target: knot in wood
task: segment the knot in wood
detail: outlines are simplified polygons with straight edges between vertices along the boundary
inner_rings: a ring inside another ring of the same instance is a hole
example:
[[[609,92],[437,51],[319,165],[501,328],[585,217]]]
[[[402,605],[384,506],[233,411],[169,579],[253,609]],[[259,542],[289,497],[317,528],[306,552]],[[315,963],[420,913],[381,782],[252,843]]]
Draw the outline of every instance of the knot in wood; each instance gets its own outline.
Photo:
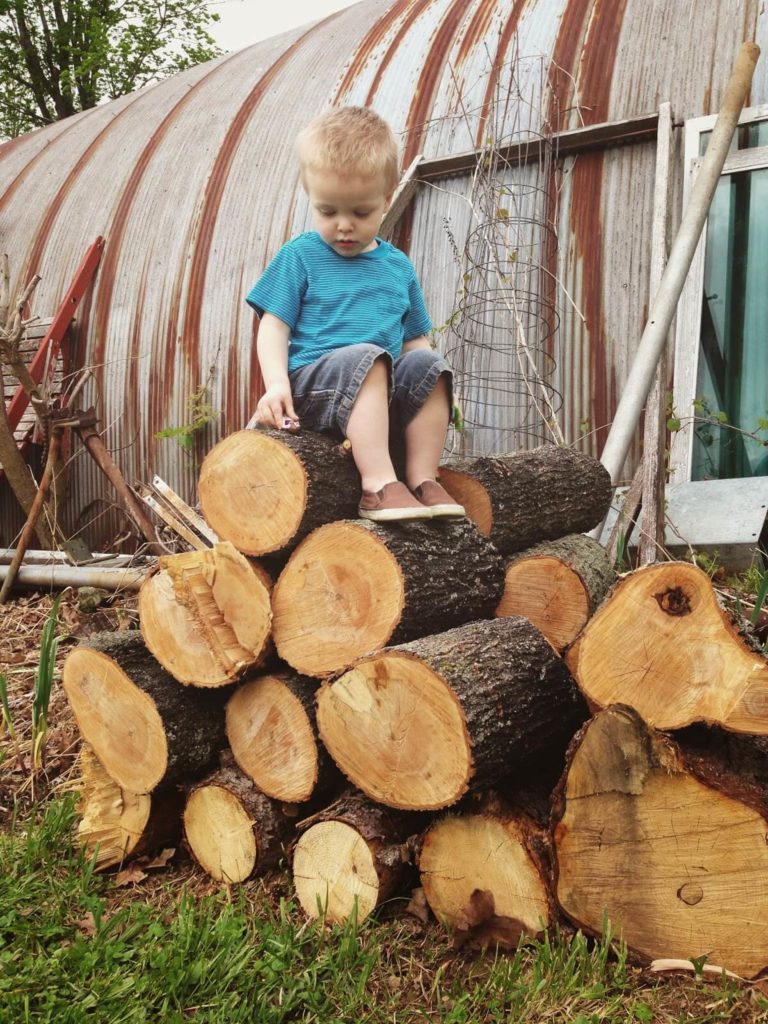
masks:
[[[691,613],[692,609],[690,599],[681,587],[674,587],[654,595],[654,596],[663,612],[672,616],[683,616]]]
[[[703,898],[703,890],[701,886],[695,883],[686,883],[680,887],[677,893],[678,898],[688,905],[693,906],[697,905]]]

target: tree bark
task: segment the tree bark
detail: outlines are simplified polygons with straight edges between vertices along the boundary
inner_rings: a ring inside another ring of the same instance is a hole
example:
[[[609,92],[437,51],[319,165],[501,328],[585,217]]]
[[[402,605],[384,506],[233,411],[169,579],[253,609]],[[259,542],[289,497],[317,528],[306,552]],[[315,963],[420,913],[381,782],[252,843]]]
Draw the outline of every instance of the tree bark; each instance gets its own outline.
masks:
[[[504,556],[523,550],[543,541],[587,531],[602,522],[610,506],[612,491],[609,474],[596,459],[572,449],[548,445],[506,456],[459,460],[440,468],[440,481],[454,498],[465,507],[469,517]]]
[[[257,556],[272,553],[287,553],[315,528],[332,521],[356,516],[360,495],[360,478],[349,450],[323,435],[308,432],[292,433],[260,428],[236,432],[217,444],[203,461],[199,479],[199,498],[206,520],[223,540],[229,540],[243,553]]]
[[[334,764],[319,739],[316,722],[315,697],[318,684],[316,680],[286,670],[249,679],[235,690],[226,707],[226,730],[232,753],[242,771],[251,778],[262,791],[272,798],[292,803],[303,803],[315,794],[325,792],[340,779]]]
[[[505,567],[505,590],[496,612],[496,616],[521,615],[529,619],[560,652],[573,641],[600,604],[616,579],[616,574],[602,546],[590,538],[580,534],[572,534],[555,541],[545,542],[509,558]]]
[[[361,794],[350,791],[342,795],[333,805],[298,824],[300,835],[293,850],[293,874],[296,893],[303,910],[311,918],[321,916],[328,922],[343,923],[354,917],[359,924],[379,905],[399,891],[407,877],[410,854],[405,840],[423,827],[421,816],[398,814],[369,802]]]
[[[339,670],[361,656],[389,644],[394,644],[492,615],[503,590],[503,562],[494,547],[467,521],[410,522],[383,526],[362,520],[330,523],[311,534],[293,554],[273,590],[274,638],[279,655],[299,672],[320,677]]]
[[[230,544],[225,542],[208,549],[162,557],[158,563],[158,571],[142,585],[139,595],[140,626],[147,646],[164,668],[183,684],[200,687],[224,687],[244,672],[261,664],[269,652],[272,616],[269,590],[260,568],[256,569]]]
[[[293,808],[285,808],[262,793],[251,779],[225,757],[225,765],[194,787],[190,793],[184,812],[184,830],[191,853],[203,869],[214,879],[235,884],[275,867],[284,854],[284,847],[295,826],[296,817]]]
[[[568,768],[554,802],[553,819],[557,866],[557,898],[562,909],[579,928],[600,935],[606,921],[641,958],[673,957],[688,960],[703,957],[742,976],[753,977],[768,966],[768,818],[763,797],[739,782],[735,789],[713,770],[705,775],[693,769],[677,746],[644,723],[635,710],[618,704],[598,714],[572,742]]]
[[[768,734],[768,662],[720,605],[708,575],[687,562],[671,562],[646,567],[623,577],[567,653],[566,661],[586,697],[596,708],[618,703],[634,706],[648,723],[662,729],[676,729],[698,721],[718,724],[733,731]]]
[[[196,776],[210,766],[224,743],[224,691],[186,690],[156,662],[137,631],[95,634],[69,653],[63,666],[62,681],[81,733],[109,774],[121,788],[134,793],[149,793],[163,785]]]
[[[456,803],[467,790],[495,786],[519,770],[535,771],[536,762],[561,754],[588,712],[563,662],[540,633],[523,618],[505,618],[473,623],[363,658],[348,671],[320,689],[318,696],[318,725],[321,737],[341,771],[369,797],[387,806],[410,810],[436,810]]]

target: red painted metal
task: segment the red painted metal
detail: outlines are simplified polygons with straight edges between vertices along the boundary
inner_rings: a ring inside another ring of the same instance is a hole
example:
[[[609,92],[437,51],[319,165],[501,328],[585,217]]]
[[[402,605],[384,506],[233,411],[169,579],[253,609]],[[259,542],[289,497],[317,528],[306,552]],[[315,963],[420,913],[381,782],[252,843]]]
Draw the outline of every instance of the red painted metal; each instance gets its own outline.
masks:
[[[78,267],[70,286],[55,315],[53,320],[28,369],[35,384],[40,383],[46,363],[49,359],[51,366],[58,355],[64,336],[73,318],[78,305],[91,283],[98,267],[104,246],[104,240],[100,235],[92,244]],[[19,384],[7,408],[7,416],[12,430],[17,427],[29,402],[29,397],[23,387]]]

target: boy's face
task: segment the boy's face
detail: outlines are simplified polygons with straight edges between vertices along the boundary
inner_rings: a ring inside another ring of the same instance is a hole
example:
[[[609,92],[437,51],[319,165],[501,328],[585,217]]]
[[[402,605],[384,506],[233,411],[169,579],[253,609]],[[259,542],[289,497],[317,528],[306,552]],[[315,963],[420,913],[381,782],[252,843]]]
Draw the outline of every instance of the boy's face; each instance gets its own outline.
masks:
[[[377,248],[375,238],[392,197],[392,193],[387,194],[385,186],[381,178],[342,177],[332,172],[306,169],[304,176],[315,228],[326,243],[342,256],[351,257]]]

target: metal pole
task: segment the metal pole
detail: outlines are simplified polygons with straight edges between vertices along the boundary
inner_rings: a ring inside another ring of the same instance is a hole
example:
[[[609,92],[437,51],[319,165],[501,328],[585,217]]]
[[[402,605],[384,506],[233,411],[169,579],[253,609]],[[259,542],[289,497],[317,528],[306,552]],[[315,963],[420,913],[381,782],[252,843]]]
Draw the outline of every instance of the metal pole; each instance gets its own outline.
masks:
[[[613,485],[618,482],[636,427],[653,381],[654,375],[712,200],[750,85],[760,50],[757,45],[745,41],[739,51],[711,138],[670,252],[667,264],[649,312],[649,318],[642,336],[600,460],[610,474]]]
[[[21,566],[15,578],[16,585],[36,588],[59,589],[69,586],[76,587],[89,586],[112,590],[137,590],[147,577],[148,569],[124,568],[99,568],[88,566],[74,566],[58,564],[45,566]],[[0,583],[9,575],[10,566],[0,564]]]

